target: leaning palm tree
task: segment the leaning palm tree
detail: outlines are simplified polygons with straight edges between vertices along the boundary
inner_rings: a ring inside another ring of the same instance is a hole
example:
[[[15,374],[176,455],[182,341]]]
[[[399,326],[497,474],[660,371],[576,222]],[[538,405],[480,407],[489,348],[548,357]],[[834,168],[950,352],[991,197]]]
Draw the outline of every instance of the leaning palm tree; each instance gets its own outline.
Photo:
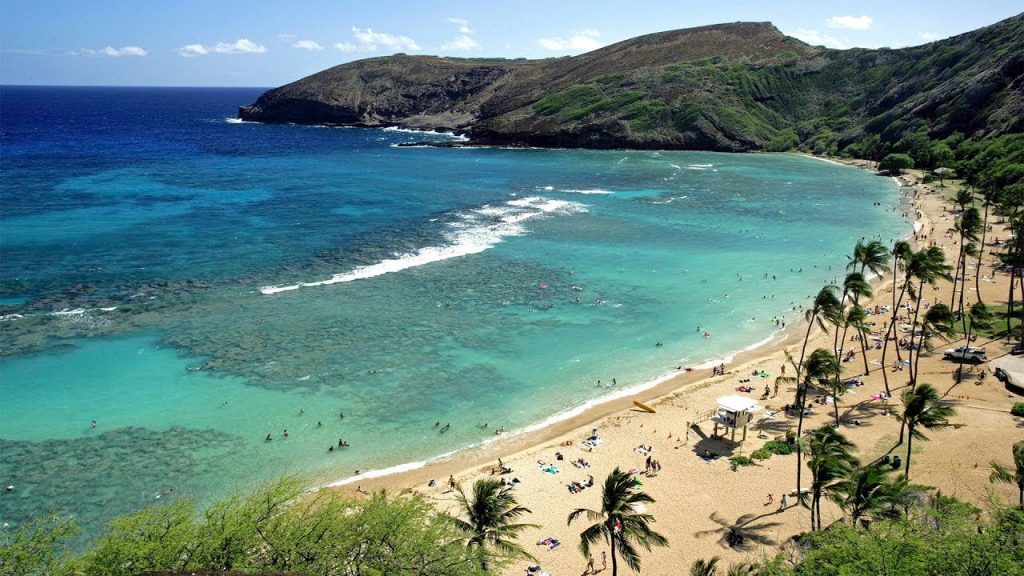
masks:
[[[990,464],[992,471],[990,477],[990,482],[996,483],[997,482],[1001,483],[1016,484],[1019,491],[1019,507],[1024,508],[1024,440],[1014,444],[1012,449],[1014,464],[1014,470],[1011,470],[1001,464],[994,461]]]
[[[945,401],[940,397],[936,389],[931,384],[921,384],[915,388],[905,390],[902,396],[904,408],[901,419],[907,428],[907,440],[908,446],[905,467],[905,476],[909,481],[909,472],[911,461],[912,440],[916,438],[923,440],[929,439],[918,429],[921,427],[929,429],[949,426],[948,419],[956,414],[955,410]]]
[[[460,485],[457,489],[457,501],[468,520],[453,518],[454,524],[469,535],[468,543],[469,547],[480,547],[485,550],[482,568],[487,571],[489,554],[485,548],[492,547],[497,552],[499,557],[513,558],[517,557],[533,559],[534,557],[513,540],[523,531],[538,526],[533,524],[522,524],[514,522],[521,516],[532,511],[519,505],[512,493],[512,486],[503,486],[499,481],[490,479],[480,479],[473,483],[472,496],[467,496]]]
[[[852,469],[844,479],[832,485],[828,491],[828,498],[837,504],[849,517],[852,525],[862,524],[866,526],[869,520],[897,515],[900,507],[904,507],[926,487],[911,486],[904,475],[892,480],[889,476],[891,471],[879,465],[869,465]]]
[[[617,556],[621,555],[629,568],[635,571],[640,571],[640,555],[634,544],[638,544],[648,551],[654,546],[668,546],[668,540],[649,526],[655,521],[652,515],[640,511],[644,503],[653,503],[655,500],[647,494],[637,489],[637,481],[632,475],[616,467],[608,476],[603,484],[601,509],[597,511],[579,507],[568,515],[569,526],[580,516],[585,514],[588,520],[597,522],[581,532],[579,549],[585,557],[590,555],[590,546],[603,538],[611,548],[612,576],[617,576]]]
[[[810,457],[808,463],[811,473],[811,501],[807,505],[811,513],[811,530],[821,530],[821,517],[820,504],[822,495],[831,489],[833,485],[841,481],[859,464],[857,458],[853,456],[852,451],[856,446],[832,426],[825,426],[814,431],[809,437],[802,440]]]
[[[797,492],[798,498],[802,497],[801,484],[802,471],[804,464],[802,458],[802,447],[800,441],[804,417],[804,410],[807,394],[812,385],[826,386],[840,370],[840,363],[834,354],[824,349],[819,348],[813,351],[803,366],[802,375],[802,380],[797,383],[796,409],[798,410],[798,425],[796,434],[797,474]]]
[[[877,275],[881,275],[885,271],[890,255],[887,249],[883,243],[877,240],[873,240],[865,244],[859,241],[855,246],[851,261],[847,266],[847,270],[858,270],[862,275],[867,270]]]

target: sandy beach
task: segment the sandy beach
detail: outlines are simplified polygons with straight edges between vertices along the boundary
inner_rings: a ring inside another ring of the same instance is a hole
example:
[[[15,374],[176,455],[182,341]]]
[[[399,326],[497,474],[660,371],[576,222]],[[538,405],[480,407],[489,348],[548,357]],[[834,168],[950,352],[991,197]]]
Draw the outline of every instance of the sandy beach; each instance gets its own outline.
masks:
[[[761,400],[766,387],[772,388],[788,353],[798,356],[806,323],[790,325],[782,337],[762,347],[736,355],[719,376],[708,369],[680,371],[679,375],[635,396],[611,401],[544,429],[496,441],[415,470],[347,484],[333,489],[344,492],[411,489],[427,495],[443,509],[455,510],[454,493],[448,489],[448,476],[467,487],[477,478],[490,477],[499,460],[513,471],[502,476],[520,480],[515,492],[519,502],[533,511],[524,521],[541,526],[526,532],[520,542],[552,576],[583,573],[587,562],[577,549],[584,521],[567,527],[567,514],[577,507],[599,508],[601,482],[614,467],[638,471],[644,490],[657,501],[647,509],[657,519],[654,528],[667,537],[671,546],[641,553],[644,574],[680,574],[696,559],[719,556],[727,563],[776,555],[791,536],[809,529],[809,513],[790,499],[788,508],[780,509],[781,495],[795,488],[796,455],[776,456],[732,472],[728,455],[749,453],[796,426],[796,418],[780,410],[794,399],[795,387],[783,388]],[[942,359],[942,350],[965,344],[962,339],[945,342],[933,338],[934,353],[921,356],[919,382],[931,383],[956,406],[956,427],[925,432],[931,440],[915,442],[910,479],[985,508],[992,495],[1010,503],[1017,497],[1013,486],[989,484],[989,461],[1010,462],[1011,444],[1024,438],[1020,422],[1008,413],[1013,404],[1024,399],[1013,395],[990,373],[983,380],[973,373],[956,385],[952,374],[958,365]],[[900,424],[877,394],[884,390],[882,370],[888,370],[892,393],[888,406],[897,409],[908,372],[893,371],[894,345],[888,352],[888,367],[879,366],[882,351],[868,349],[869,372],[866,376],[858,342],[846,343],[857,355],[844,365],[843,379],[857,378],[864,383],[840,397],[841,431],[857,445],[859,458],[866,463],[888,453],[906,458],[906,444],[896,446]],[[955,218],[946,199],[951,189],[919,184],[921,173],[914,171],[902,177],[903,191],[912,200],[919,247],[933,241],[953,260],[958,240],[949,232]],[[711,421],[691,430],[687,424],[715,407],[717,397],[736,394],[757,400],[761,408],[742,445],[713,438]],[[990,243],[1009,234],[991,217],[980,287],[984,301],[990,305],[1006,302],[1008,275],[993,271]],[[744,549],[726,547],[723,537],[730,525],[744,524],[747,533],[758,535]],[[888,275],[877,280],[870,307],[891,305],[894,285]],[[805,431],[833,421],[832,406],[812,404],[814,414],[805,420]],[[991,360],[1005,356],[1009,348],[1003,341],[990,342],[981,337],[974,345],[985,347]],[[941,281],[937,289],[926,292],[925,303],[949,301],[952,283]],[[833,334],[814,329],[809,350],[832,347]],[[832,503],[823,503],[823,520],[827,525],[843,516]],[[521,575],[532,561],[510,563],[504,574]],[[593,475],[594,486],[573,494],[566,486],[572,482],[585,483]],[[661,464],[660,474],[643,474],[648,456]],[[969,267],[966,298],[975,302],[973,269]],[[877,332],[890,318],[889,313],[870,316]],[[535,543],[550,537],[562,543],[553,549]],[[697,456],[706,450],[723,456],[708,462]],[[595,448],[582,443],[594,433],[602,440]],[[653,415],[635,407],[633,399],[655,408]],[[858,160],[857,167],[873,169],[872,164]],[[581,458],[588,463],[585,468],[573,464]],[[598,571],[601,566],[600,546],[596,555]],[[737,391],[740,386],[753,387],[751,392]],[[982,363],[976,374],[989,369]],[[808,286],[809,294],[821,286]]]

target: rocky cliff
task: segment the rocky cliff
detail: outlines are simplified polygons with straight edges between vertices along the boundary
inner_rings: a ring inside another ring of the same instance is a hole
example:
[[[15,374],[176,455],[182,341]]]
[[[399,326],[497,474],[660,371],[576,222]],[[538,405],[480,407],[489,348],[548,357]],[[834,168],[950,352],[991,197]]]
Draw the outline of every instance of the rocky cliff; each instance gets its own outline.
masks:
[[[769,23],[734,23],[658,33],[634,38],[575,57],[540,60],[466,59],[400,55],[362,60],[334,67],[263,94],[254,104],[240,108],[240,118],[259,121],[441,129],[469,133],[474,143],[487,144],[605,148],[654,148],[738,151],[804,148],[831,152],[857,142],[892,141],[922,129],[939,138],[958,132],[969,138],[1024,131],[1024,14],[960,36],[912,48],[840,51],[811,46],[783,34]]]

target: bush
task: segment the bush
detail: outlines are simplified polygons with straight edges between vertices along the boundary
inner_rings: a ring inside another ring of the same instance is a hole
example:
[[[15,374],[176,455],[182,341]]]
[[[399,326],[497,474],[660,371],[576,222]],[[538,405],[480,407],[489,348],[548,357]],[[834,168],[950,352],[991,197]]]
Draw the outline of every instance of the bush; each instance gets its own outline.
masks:
[[[733,471],[736,471],[739,467],[752,465],[755,462],[749,457],[741,455],[734,455],[729,458],[730,464]]]
[[[762,449],[777,455],[787,455],[793,453],[793,446],[789,443],[773,440],[765,443]]]
[[[1019,416],[1024,417],[1024,402],[1018,402],[1014,404],[1011,410],[1011,414],[1015,416]]]
[[[763,447],[758,449],[751,453],[750,457],[755,460],[764,460],[768,459],[772,456],[772,452]]]

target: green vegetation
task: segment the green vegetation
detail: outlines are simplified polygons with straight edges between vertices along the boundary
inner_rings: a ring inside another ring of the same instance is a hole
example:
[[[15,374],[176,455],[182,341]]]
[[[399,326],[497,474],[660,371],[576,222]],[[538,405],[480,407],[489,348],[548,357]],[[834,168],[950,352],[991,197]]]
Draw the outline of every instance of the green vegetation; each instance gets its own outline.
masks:
[[[561,122],[571,122],[595,113],[618,113],[629,105],[642,100],[648,95],[642,91],[629,91],[617,93],[606,98],[599,89],[590,84],[572,86],[565,90],[547,96],[532,106],[534,111],[542,115],[549,116],[558,114]]]
[[[914,161],[909,155],[900,153],[893,153],[886,156],[879,162],[879,170],[895,175],[902,174],[903,171],[914,167]]]
[[[285,479],[244,497],[228,498],[200,512],[193,501],[183,498],[167,504],[152,506],[112,520],[106,533],[79,557],[61,556],[60,543],[69,536],[74,526],[51,513],[34,523],[0,531],[0,574],[63,576],[82,574],[110,576],[131,576],[148,571],[230,571],[240,573],[342,574],[410,574],[416,566],[417,574],[476,576],[483,574],[482,563],[493,555],[484,548],[467,545],[467,535],[450,517],[437,511],[423,498],[406,494],[390,497],[382,492],[363,500],[346,499],[324,492],[306,499],[302,485],[296,479]]]
[[[776,455],[787,455],[792,453],[793,449],[792,445],[786,442],[772,440],[764,443],[763,449],[767,450]]]
[[[1024,417],[1024,402],[1016,402],[1011,409],[1011,415],[1020,417]]]
[[[752,465],[755,463],[753,458],[743,455],[737,455],[730,456],[729,460],[731,469],[735,472],[740,467]]]

